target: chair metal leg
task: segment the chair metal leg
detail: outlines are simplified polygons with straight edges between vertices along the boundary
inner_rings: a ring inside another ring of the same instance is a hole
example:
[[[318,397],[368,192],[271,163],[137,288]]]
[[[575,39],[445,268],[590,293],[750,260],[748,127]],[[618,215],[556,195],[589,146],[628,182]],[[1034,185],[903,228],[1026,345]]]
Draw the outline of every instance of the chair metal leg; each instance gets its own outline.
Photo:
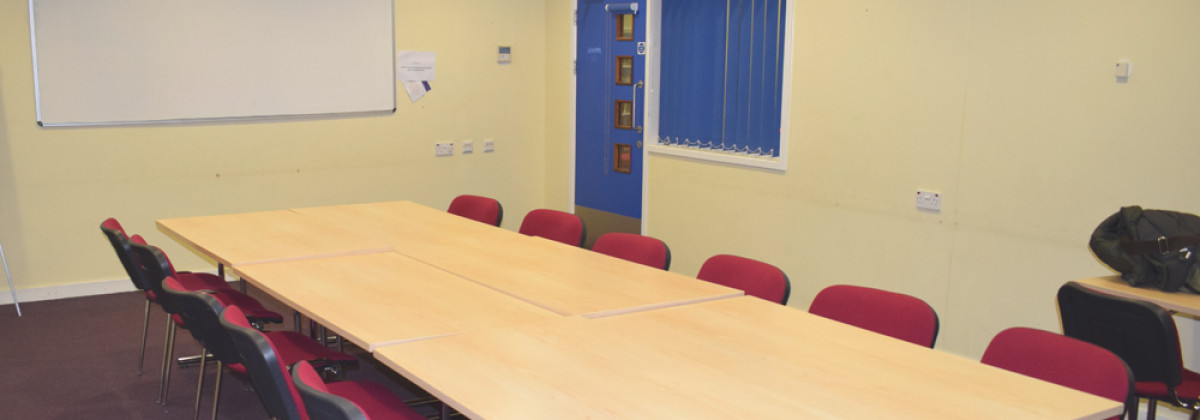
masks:
[[[1154,420],[1156,417],[1157,399],[1153,398],[1148,398],[1147,415],[1147,420]]]
[[[200,362],[201,355],[193,355],[191,356],[187,356],[175,358],[177,363],[180,368],[187,368],[197,364]],[[211,357],[213,356],[211,353],[207,355]]]
[[[222,361],[218,360],[217,363],[217,372],[212,411],[212,420],[216,420],[221,394],[221,385],[223,373],[223,368],[224,366]]]
[[[173,325],[173,321],[168,313],[167,318],[167,324],[165,332],[163,351],[163,357],[160,368],[160,386],[157,403],[163,404],[163,388],[168,367],[170,363],[171,356],[170,352],[171,336],[171,330]]]
[[[198,381],[194,406],[193,415],[193,420],[198,420],[200,405],[204,383],[206,362],[207,360],[207,350],[202,348],[201,353],[201,357],[199,365],[200,369],[199,370]]]
[[[166,406],[169,387],[169,382],[171,374],[171,361],[173,357],[174,342],[176,331],[176,324],[171,321],[168,337],[167,352],[167,356],[164,361],[166,366],[160,387],[160,405]]]
[[[148,330],[149,317],[151,304],[149,300],[146,300],[144,315],[144,321],[141,345],[138,364],[137,374],[140,375],[143,373],[144,360]]]

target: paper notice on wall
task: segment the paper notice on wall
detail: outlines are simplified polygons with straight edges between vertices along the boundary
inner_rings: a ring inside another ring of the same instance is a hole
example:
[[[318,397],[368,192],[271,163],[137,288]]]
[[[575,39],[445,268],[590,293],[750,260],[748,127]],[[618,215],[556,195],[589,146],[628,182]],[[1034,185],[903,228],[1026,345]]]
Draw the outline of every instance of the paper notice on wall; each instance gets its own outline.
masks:
[[[431,88],[430,84],[426,81],[405,81],[401,82],[408,94],[412,102],[415,102],[422,98]]]
[[[409,81],[435,81],[435,64],[436,60],[435,53],[430,51],[397,51],[397,80],[402,82]]]

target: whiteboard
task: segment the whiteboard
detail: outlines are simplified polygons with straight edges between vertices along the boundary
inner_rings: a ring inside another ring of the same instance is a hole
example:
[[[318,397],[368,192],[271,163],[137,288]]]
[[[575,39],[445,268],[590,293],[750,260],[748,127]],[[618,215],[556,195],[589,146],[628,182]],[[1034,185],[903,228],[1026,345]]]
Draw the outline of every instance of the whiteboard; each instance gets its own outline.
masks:
[[[36,103],[38,124],[48,126],[146,124],[228,119],[282,118],[304,116],[394,112],[396,105],[393,0],[29,0]]]

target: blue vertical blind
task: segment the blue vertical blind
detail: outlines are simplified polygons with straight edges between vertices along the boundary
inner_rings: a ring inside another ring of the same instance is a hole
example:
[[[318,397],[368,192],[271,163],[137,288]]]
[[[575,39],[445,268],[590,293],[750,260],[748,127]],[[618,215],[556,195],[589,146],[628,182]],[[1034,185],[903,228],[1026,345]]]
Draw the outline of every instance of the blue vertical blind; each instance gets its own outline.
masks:
[[[784,45],[785,0],[663,0],[659,143],[765,156],[779,156]]]

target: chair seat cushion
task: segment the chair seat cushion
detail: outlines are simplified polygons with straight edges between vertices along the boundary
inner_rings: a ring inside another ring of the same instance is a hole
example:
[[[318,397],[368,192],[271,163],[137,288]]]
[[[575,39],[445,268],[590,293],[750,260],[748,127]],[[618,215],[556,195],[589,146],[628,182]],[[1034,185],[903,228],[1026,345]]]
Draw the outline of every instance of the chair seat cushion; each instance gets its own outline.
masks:
[[[1185,369],[1182,370],[1182,382],[1176,389],[1177,396],[1183,400],[1196,400],[1200,394],[1200,373]],[[1168,397],[1167,387],[1161,382],[1135,382],[1135,395],[1142,397],[1163,398]]]
[[[268,322],[279,323],[283,321],[283,316],[278,313],[267,309],[257,300],[245,294],[232,290],[220,290],[211,294],[225,307],[235,305],[242,309],[248,318]]]
[[[324,359],[336,362],[343,365],[357,365],[358,359],[352,355],[336,351],[323,346],[318,342],[305,335],[291,331],[272,331],[263,333],[273,342],[275,348],[284,364],[289,366],[300,361],[312,361]],[[313,362],[314,366],[320,363]]]
[[[375,420],[385,419],[424,420],[426,419],[408,406],[398,397],[387,388],[374,382],[344,381],[325,384],[330,393],[354,402],[368,418]]]
[[[247,373],[246,369],[244,365],[240,363],[232,363],[224,365],[224,366],[231,371],[239,375],[245,376]]]
[[[210,290],[219,291],[230,290],[234,290],[228,283],[218,276],[206,273],[182,272],[178,272],[173,276],[187,291]]]

